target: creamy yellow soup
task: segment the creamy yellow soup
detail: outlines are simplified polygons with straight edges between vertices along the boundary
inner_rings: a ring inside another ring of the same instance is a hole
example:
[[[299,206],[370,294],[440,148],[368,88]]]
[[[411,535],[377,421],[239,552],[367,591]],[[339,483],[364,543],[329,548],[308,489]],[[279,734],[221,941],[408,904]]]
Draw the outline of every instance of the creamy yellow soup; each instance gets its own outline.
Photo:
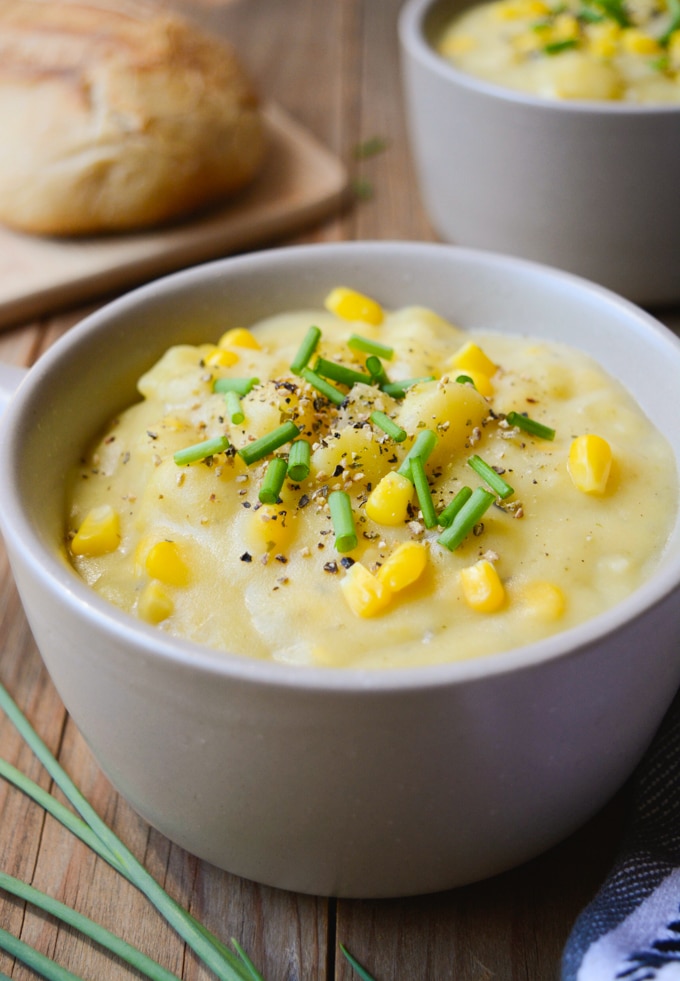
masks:
[[[641,584],[660,560],[677,506],[677,482],[671,449],[622,386],[579,350],[529,337],[463,331],[422,306],[387,312],[369,298],[339,288],[327,299],[327,309],[288,313],[225,334],[218,344],[173,347],[138,381],[141,400],[113,420],[72,476],[66,538],[74,566],[106,600],[166,631],[229,652],[301,665],[397,668],[477,657],[531,642],[585,621],[623,599]]]
[[[649,104],[680,103],[680,15],[667,0],[552,0],[495,0],[471,8],[453,19],[440,38],[437,49],[458,68],[487,81],[542,97],[561,99],[612,100]]]

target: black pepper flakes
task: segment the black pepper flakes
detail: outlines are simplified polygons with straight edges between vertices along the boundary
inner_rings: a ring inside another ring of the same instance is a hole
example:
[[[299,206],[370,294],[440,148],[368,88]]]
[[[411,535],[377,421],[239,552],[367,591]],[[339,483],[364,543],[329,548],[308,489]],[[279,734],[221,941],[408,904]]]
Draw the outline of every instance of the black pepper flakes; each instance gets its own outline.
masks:
[[[248,552],[246,551],[240,557],[240,561],[248,563],[252,562],[252,555]]]

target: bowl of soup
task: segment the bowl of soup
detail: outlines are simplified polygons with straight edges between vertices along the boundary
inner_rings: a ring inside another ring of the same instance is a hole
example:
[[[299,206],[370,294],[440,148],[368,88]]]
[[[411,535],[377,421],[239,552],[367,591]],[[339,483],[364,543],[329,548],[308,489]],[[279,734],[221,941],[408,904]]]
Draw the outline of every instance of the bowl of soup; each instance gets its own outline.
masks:
[[[633,304],[576,277],[522,260],[438,244],[372,242],[293,247],[224,260],[158,280],[99,310],[61,338],[22,379],[0,421],[0,525],[30,625],[56,688],[107,777],[141,815],[178,845],[230,872],[281,888],[322,895],[387,897],[441,890],[497,874],[548,849],[588,820],[626,780],[651,739],[678,685],[680,542],[678,498],[680,344],[673,334]]]
[[[459,0],[409,0],[402,9],[399,25],[405,110],[419,191],[435,232],[445,241],[502,252],[550,264],[598,282],[645,306],[678,301],[680,290],[675,261],[680,245],[680,200],[675,189],[676,162],[680,151],[680,84],[677,65],[680,35],[666,6],[561,4],[532,0],[495,0],[474,4]]]

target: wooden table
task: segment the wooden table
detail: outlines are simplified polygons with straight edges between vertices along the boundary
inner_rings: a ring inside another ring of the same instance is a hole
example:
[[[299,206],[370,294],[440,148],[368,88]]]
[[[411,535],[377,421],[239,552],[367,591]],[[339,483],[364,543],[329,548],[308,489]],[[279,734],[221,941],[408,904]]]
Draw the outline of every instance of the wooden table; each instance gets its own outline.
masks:
[[[347,981],[354,975],[337,948],[341,941],[381,981],[523,981],[544,981],[558,977],[561,950],[576,915],[596,889],[614,853],[624,812],[625,790],[586,828],[544,856],[494,880],[434,896],[387,901],[340,901],[289,894],[239,879],[194,859],[149,828],[111,789],[63,707],[47,675],[26,624],[4,553],[0,550],[0,678],[97,810],[174,897],[226,940],[236,936],[269,981]],[[217,12],[202,0],[201,14],[229,32],[267,97],[274,99],[345,163],[358,193],[353,203],[338,206],[325,223],[305,230],[286,242],[350,239],[435,239],[418,199],[404,130],[395,24],[401,0],[241,0]],[[119,932],[187,981],[211,978],[140,895],[18,792],[0,783],[0,869],[28,881]],[[112,981],[138,976],[55,922],[0,894],[0,926],[18,935],[85,979]],[[76,308],[7,330],[0,337],[0,360],[26,366],[88,310]],[[0,718],[0,754],[49,788],[49,781],[5,718]],[[0,971],[16,979],[34,978],[34,974],[0,954]],[[383,151],[363,158],[355,154],[357,145],[376,137],[386,142]],[[678,311],[668,311],[667,321],[678,326]]]

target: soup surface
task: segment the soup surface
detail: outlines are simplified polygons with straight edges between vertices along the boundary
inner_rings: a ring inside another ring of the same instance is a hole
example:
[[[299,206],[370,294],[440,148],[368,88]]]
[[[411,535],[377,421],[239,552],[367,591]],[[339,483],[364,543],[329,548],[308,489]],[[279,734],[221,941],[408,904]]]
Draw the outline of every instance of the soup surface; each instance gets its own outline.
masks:
[[[490,82],[543,97],[561,99],[616,100],[648,104],[680,103],[680,13],[667,0],[605,0],[565,0],[558,3],[545,0],[494,0],[474,7],[455,17],[439,39],[438,50],[458,68]]]
[[[84,579],[107,600],[164,631],[239,654],[318,666],[404,667],[476,657],[531,642],[584,621],[622,600],[641,583],[660,560],[677,506],[677,483],[671,449],[623,388],[581,351],[529,337],[462,331],[422,306],[384,312],[372,299],[338,288],[326,300],[326,309],[287,313],[225,334],[217,344],[172,347],[138,382],[141,400],[114,419],[72,475],[66,537],[71,560]]]

